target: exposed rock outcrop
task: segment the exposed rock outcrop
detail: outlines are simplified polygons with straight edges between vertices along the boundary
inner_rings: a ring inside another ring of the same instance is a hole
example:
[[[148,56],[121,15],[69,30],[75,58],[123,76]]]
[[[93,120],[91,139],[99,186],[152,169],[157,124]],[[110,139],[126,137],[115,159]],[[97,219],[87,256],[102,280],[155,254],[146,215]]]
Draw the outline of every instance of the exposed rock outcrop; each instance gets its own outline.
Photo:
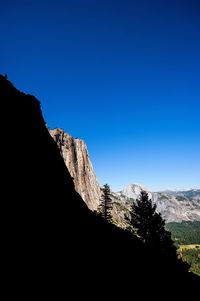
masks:
[[[70,135],[61,129],[57,128],[49,131],[51,135],[57,144],[59,148],[60,152],[71,175],[73,179],[76,191],[80,194],[82,198],[91,210],[96,210],[99,204],[101,196],[100,186],[99,186],[96,175],[93,168],[88,152],[87,147],[84,141],[80,139],[74,138]]]

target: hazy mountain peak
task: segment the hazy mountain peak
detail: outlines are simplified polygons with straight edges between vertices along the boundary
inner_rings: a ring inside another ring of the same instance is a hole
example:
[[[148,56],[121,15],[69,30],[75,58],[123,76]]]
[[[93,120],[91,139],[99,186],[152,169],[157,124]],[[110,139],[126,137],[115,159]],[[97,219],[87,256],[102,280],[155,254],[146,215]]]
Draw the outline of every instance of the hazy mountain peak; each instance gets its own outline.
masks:
[[[135,199],[139,197],[142,191],[150,192],[148,191],[150,190],[143,185],[139,184],[129,184],[128,186],[124,188],[121,192],[121,194],[126,196],[126,197]]]

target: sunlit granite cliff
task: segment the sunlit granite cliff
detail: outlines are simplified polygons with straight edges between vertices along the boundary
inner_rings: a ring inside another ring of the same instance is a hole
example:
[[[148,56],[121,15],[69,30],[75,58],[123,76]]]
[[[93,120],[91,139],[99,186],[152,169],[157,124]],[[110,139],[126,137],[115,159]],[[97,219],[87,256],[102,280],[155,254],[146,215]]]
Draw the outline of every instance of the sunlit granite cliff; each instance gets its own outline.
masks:
[[[83,140],[74,138],[70,135],[61,129],[57,128],[56,129],[50,130],[50,134],[56,142],[59,148],[60,152],[71,175],[73,179],[75,186],[76,191],[80,194],[82,198],[91,210],[96,210],[99,204],[100,199],[101,195],[100,187],[89,156],[86,144]]]

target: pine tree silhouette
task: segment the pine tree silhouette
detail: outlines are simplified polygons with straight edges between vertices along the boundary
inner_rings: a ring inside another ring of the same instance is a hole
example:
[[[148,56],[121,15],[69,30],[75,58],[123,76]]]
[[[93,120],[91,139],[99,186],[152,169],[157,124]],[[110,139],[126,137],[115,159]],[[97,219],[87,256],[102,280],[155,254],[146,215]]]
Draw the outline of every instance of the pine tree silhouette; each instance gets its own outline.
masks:
[[[141,239],[141,240],[151,248],[166,254],[171,257],[177,258],[176,247],[175,247],[171,238],[171,233],[165,229],[165,222],[160,213],[156,213],[156,204],[152,204],[152,202],[149,198],[146,192],[142,191],[139,200],[138,198],[134,204],[133,202],[131,213],[131,219],[130,223],[135,232]]]
[[[101,201],[99,206],[98,211],[102,217],[103,216],[107,221],[111,222],[112,220],[111,212],[112,208],[112,200],[110,196],[111,195],[110,188],[108,184],[105,184],[103,187],[103,194],[101,198]]]

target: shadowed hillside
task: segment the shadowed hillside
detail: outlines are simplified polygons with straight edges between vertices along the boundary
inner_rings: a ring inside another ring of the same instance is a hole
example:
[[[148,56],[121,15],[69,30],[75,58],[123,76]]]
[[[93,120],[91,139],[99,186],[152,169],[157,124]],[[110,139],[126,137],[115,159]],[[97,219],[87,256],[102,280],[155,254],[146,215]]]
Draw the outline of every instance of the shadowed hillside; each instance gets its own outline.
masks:
[[[154,284],[164,290],[175,286],[178,292],[186,282],[189,289],[199,280],[185,271],[173,258],[165,258],[155,250],[151,252],[133,235],[107,223],[90,211],[74,188],[72,179],[66,167],[56,144],[49,133],[42,115],[39,101],[32,96],[20,92],[7,80],[0,75],[0,98],[2,106],[2,113],[7,121],[4,125],[2,140],[3,145],[2,166],[2,196],[1,201],[2,207],[4,262],[6,266],[4,279],[9,279],[9,286],[22,293],[27,289],[32,296],[41,287],[46,295],[50,295],[54,292],[58,293],[64,292],[67,296],[72,290],[74,299],[78,293],[96,296],[92,292],[93,288],[98,294],[108,296],[109,292],[113,296],[120,293],[127,294],[131,291],[143,293],[138,287]],[[104,290],[109,290],[106,294]]]

